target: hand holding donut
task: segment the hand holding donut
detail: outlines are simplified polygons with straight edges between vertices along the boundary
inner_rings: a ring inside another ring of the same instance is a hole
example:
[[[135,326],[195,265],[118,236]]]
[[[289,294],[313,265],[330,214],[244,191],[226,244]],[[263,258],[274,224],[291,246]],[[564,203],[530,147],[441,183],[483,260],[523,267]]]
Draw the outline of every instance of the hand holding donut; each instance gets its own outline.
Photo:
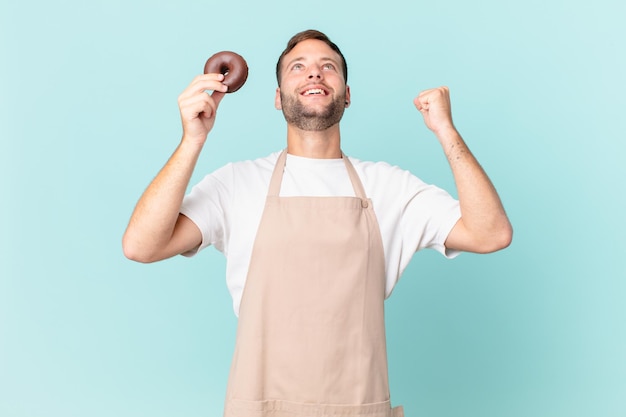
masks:
[[[184,134],[184,139],[190,139],[199,144],[203,144],[208,134],[213,127],[218,106],[225,94],[237,91],[246,82],[248,71],[247,63],[241,56],[232,52],[224,51],[214,55],[207,60],[204,69],[204,75],[197,76],[192,82],[181,94],[178,99]],[[210,95],[207,91],[213,91]]]
[[[199,144],[203,144],[208,134],[213,127],[218,106],[225,94],[228,87],[223,84],[224,76],[221,74],[206,74],[195,77],[186,89],[182,92],[178,98],[178,103],[183,127],[184,139],[190,139]],[[213,91],[210,95],[208,91]]]
[[[416,107],[421,113],[424,119],[426,126],[433,132],[438,135],[446,130],[455,129],[452,121],[450,97],[448,87],[441,87],[423,91],[413,100]]]

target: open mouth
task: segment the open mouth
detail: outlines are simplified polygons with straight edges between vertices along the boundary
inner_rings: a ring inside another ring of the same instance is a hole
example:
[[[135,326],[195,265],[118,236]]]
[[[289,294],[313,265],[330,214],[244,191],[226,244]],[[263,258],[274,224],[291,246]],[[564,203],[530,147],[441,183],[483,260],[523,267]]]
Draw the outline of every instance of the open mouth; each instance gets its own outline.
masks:
[[[307,89],[302,92],[301,91],[301,95],[306,96],[325,96],[329,93],[325,89],[316,87],[317,88],[311,88]]]

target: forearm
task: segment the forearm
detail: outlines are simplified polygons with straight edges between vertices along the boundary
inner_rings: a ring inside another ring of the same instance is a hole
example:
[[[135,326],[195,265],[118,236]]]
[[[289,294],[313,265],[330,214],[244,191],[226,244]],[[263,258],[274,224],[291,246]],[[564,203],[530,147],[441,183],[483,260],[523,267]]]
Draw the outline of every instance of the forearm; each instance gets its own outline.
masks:
[[[123,238],[122,242],[124,253],[128,258],[142,262],[151,262],[169,257],[192,249],[201,243],[202,236],[196,225],[179,213],[185,193],[202,148],[215,122],[215,117],[218,106],[228,88],[223,82],[224,74],[204,74],[196,77],[178,97],[178,102],[183,128],[183,137],[180,144],[166,164],[147,188],[136,205]]]
[[[457,189],[462,218],[463,226],[474,241],[474,250],[480,252],[489,252],[506,247],[510,243],[512,231],[509,221],[499,196],[493,184],[460,135],[454,128],[448,128],[441,132],[435,132],[442,146],[451,168]]]
[[[193,142],[189,143],[183,140],[166,164],[157,175],[141,196],[132,214],[127,228],[123,238],[123,247],[125,255],[131,259],[142,261],[150,261],[161,251],[168,246],[172,238],[183,199],[202,147],[201,145]]]
[[[425,124],[437,137],[442,146],[451,167],[457,189],[462,217],[450,232],[445,243],[447,248],[483,253],[496,251],[509,245],[512,237],[512,229],[495,188],[482,168],[472,154],[453,124],[452,120],[449,90],[446,86],[422,91],[414,100],[415,107],[422,113]]]

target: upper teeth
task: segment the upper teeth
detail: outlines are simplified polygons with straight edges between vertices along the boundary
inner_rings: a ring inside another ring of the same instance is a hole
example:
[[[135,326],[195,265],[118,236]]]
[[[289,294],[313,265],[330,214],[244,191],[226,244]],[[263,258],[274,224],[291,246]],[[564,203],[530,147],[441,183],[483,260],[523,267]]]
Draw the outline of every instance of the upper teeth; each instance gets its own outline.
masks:
[[[305,95],[317,94],[321,94],[323,95],[326,93],[321,89],[310,89],[312,90],[307,90],[305,93]]]

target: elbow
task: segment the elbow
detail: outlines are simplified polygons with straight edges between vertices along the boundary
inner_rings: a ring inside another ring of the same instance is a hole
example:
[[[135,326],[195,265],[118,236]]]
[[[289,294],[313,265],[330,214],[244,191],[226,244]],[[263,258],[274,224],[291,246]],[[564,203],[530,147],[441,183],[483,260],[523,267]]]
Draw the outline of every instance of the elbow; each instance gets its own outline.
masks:
[[[489,238],[484,242],[483,253],[490,253],[505,249],[505,248],[509,247],[512,242],[513,236],[513,230],[511,225],[507,220],[507,222],[492,233],[491,233]]]
[[[506,229],[499,233],[499,235],[497,241],[497,249],[495,250],[501,250],[506,248],[510,246],[512,242],[513,236],[513,230],[511,226],[509,225]]]
[[[480,254],[487,254],[499,251],[505,249],[511,244],[513,233],[511,225],[507,222],[506,224],[498,227],[491,228],[487,231],[483,229],[479,232],[472,234],[472,236],[469,240],[467,246],[460,249]]]
[[[139,253],[125,247],[123,247],[123,253],[125,257],[129,260],[140,263],[145,263],[145,264],[153,262],[147,257],[143,256]]]
[[[157,260],[149,252],[142,248],[142,245],[125,235],[122,240],[122,250],[125,257],[130,260],[140,263],[145,263],[145,264],[154,262]]]
[[[445,243],[446,248],[475,253],[484,254],[495,252],[506,248],[512,243],[513,231],[512,226],[506,217],[488,225],[482,224],[469,224],[462,219],[457,224],[452,230]]]

